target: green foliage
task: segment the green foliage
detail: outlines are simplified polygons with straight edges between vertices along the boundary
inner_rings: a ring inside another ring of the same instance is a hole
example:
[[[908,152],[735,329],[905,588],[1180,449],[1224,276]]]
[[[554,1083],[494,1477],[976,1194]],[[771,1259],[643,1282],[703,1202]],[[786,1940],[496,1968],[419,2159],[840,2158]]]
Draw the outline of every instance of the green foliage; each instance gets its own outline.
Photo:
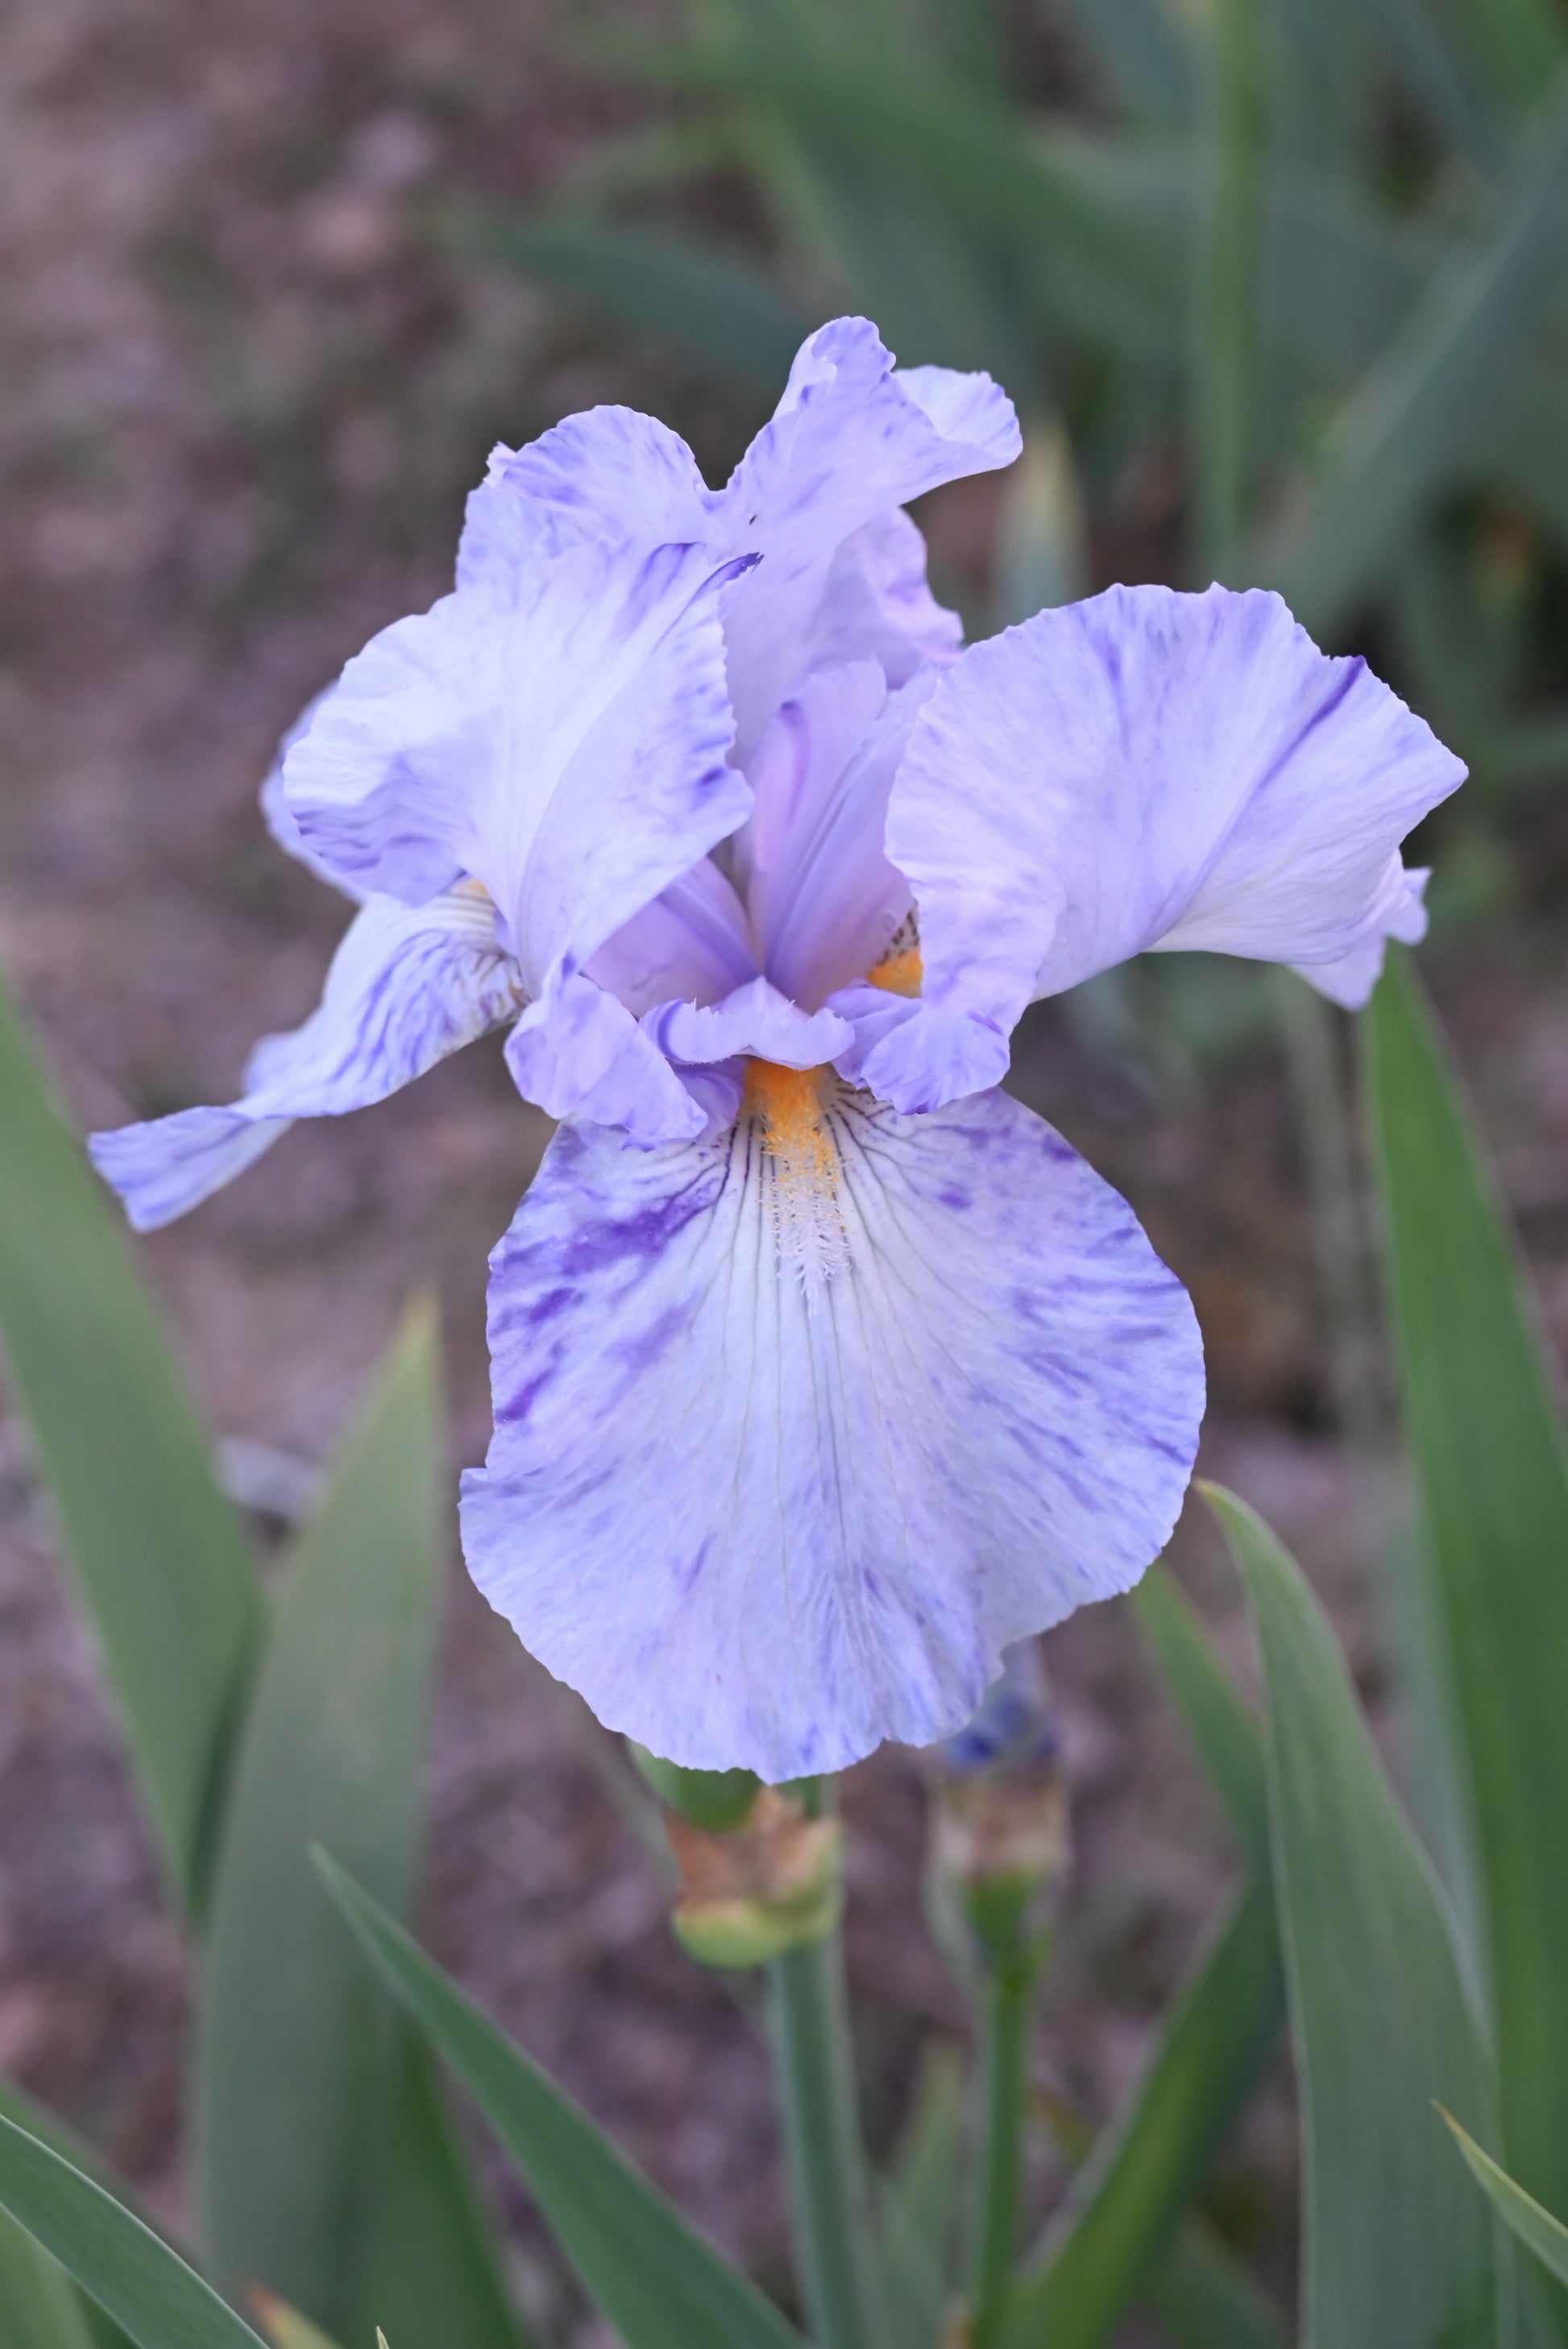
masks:
[[[1017,2280],[1004,2334],[1005,2349],[1097,2349],[1144,2292],[1275,2040],[1284,2004],[1273,1905],[1264,1887],[1247,1889],[1184,1987],[1166,2023],[1144,2078],[1123,2120],[1095,2149],[1038,2255]]]
[[[1561,1861],[1568,1806],[1568,1466],[1557,1390],[1462,1094],[1408,960],[1399,957],[1379,984],[1367,1024],[1368,1089],[1387,1230],[1387,1259],[1405,1415],[1418,1474],[1431,1615],[1459,1738],[1458,1764],[1473,1820],[1475,1868],[1481,1888],[1504,2160],[1524,2189],[1551,2207],[1568,2208],[1568,2134],[1563,2119],[1568,2061],[1568,1883]]]
[[[1396,564],[1410,527],[1487,430],[1542,327],[1549,304],[1568,274],[1563,225],[1568,199],[1568,79],[1563,80],[1546,124],[1522,153],[1506,204],[1489,235],[1454,247],[1434,273],[1420,300],[1345,407],[1317,468],[1309,511],[1288,542],[1266,552],[1264,567],[1305,625],[1322,633],[1342,622],[1353,600]]]
[[[1486,2060],[1438,1884],[1377,1758],[1330,1628],[1296,1567],[1262,1522],[1232,1495],[1205,1487],[1248,1590],[1267,1689],[1270,1816],[1294,2039],[1305,2115],[1305,2341],[1317,2349],[1431,2349],[1434,2343],[1491,2344],[1496,2338],[1499,2286],[1493,2233],[1480,2203],[1466,2196],[1431,2112],[1435,2097],[1486,2129]]]
[[[777,2309],[702,2239],[564,2093],[495,2029],[420,1951],[395,1922],[325,1857],[316,1864],[377,1973],[474,2097],[521,2171],[583,2288],[632,2349],[801,2349],[799,2337]]]
[[[430,2104],[399,2094],[399,2076],[412,2058],[308,1861],[311,1842],[329,1837],[389,1906],[407,1909],[416,1865],[428,1697],[446,1553],[446,1482],[434,1316],[423,1308],[411,1317],[294,1559],[245,1729],[216,1882],[201,2002],[195,2089],[202,2236],[223,2289],[259,2284],[342,2336],[358,2338],[370,2316],[392,2314],[427,2271],[458,2283],[472,2266],[468,2330],[449,2309],[440,2330],[452,2349],[510,2349],[517,2337],[498,2289],[483,2294],[482,2240],[471,2223],[449,2242],[438,2119]],[[378,2305],[364,2306],[366,2235],[387,2194],[396,2198],[396,2222],[379,2225]],[[410,2195],[399,2175],[412,2162],[437,2189]]]
[[[0,2116],[0,2204],[111,2315],[139,2349],[263,2349],[257,2336],[175,2252],[116,2200],[38,2140]]]
[[[1283,2319],[1246,2267],[1208,2224],[1192,2220],[1178,2232],[1144,2298],[1171,2349],[1288,2349],[1289,2337]]]
[[[1264,1747],[1259,1725],[1218,1659],[1199,1616],[1167,1568],[1157,1561],[1130,1597],[1133,1609],[1250,1866],[1261,1879],[1268,1877],[1271,1860]]]
[[[579,173],[572,211],[537,215],[494,209],[469,231],[536,276],[631,326],[682,344],[751,390],[781,379],[794,328],[850,306],[872,315],[903,359],[991,368],[1030,419],[1065,420],[1089,522],[1124,530],[1127,485],[1141,466],[1163,470],[1184,415],[1190,578],[1277,583],[1308,626],[1331,635],[1402,600],[1412,547],[1482,495],[1482,520],[1524,521],[1531,542],[1568,543],[1568,398],[1559,302],[1568,267],[1568,38],[1556,0],[1068,0],[1068,45],[1096,101],[1068,112],[1032,98],[1016,15],[944,0],[688,0],[686,26],[627,41],[619,57],[677,102],[674,125],[640,141],[634,196],[665,200],[657,230],[615,218],[627,189],[614,169]],[[1501,624],[1513,673],[1466,752],[1504,791],[1568,771],[1562,663],[1541,657],[1555,573],[1541,572]],[[710,210],[714,168],[750,178],[770,223],[750,257],[679,226],[679,199],[694,185]],[[1488,665],[1484,632],[1460,626],[1437,675],[1465,695]],[[989,606],[1003,621],[1021,616],[1013,550],[997,546]],[[1464,555],[1468,585],[1484,586],[1484,528]],[[1407,680],[1424,701],[1430,665]]]
[[[26,2095],[16,2085],[0,2075],[0,2116],[41,2142],[116,2199],[146,2224],[150,2223],[126,2185],[98,2156],[56,2116]],[[24,2294],[27,2267],[49,2269],[57,2279],[57,2267],[10,2221],[0,2220],[0,2233],[9,2228],[9,2264],[0,2251],[0,2310],[7,2307],[5,2290]],[[96,2302],[76,2297],[72,2304],[77,2321],[85,2327],[89,2349],[127,2349],[126,2335]],[[40,2283],[35,2275],[32,2283],[33,2305],[47,2310],[58,2297],[58,2282]]]
[[[93,2349],[93,2338],[75,2289],[63,2270],[15,2220],[0,2213],[0,2336],[7,2349]]]
[[[1507,2225],[1559,2282],[1568,2284],[1568,2229],[1519,2186],[1449,2114],[1444,2115],[1472,2174]]]
[[[213,1481],[207,1444],[119,1228],[119,1216],[57,1112],[15,1012],[0,994],[0,1340],[119,1701],[137,1773],[178,1890],[192,1909],[202,1901],[230,1741],[262,1630],[260,1593],[238,1522]]]
[[[685,239],[567,217],[529,225],[505,219],[459,224],[459,237],[577,298],[609,307],[626,324],[685,346],[693,355],[730,374],[770,389],[785,377],[806,327],[799,316],[748,260]]]
[[[890,2341],[913,2349],[937,2349],[954,2281],[956,2228],[962,2185],[964,2077],[956,2049],[938,2042],[927,2047],[910,2116],[878,2195],[881,2294]]]

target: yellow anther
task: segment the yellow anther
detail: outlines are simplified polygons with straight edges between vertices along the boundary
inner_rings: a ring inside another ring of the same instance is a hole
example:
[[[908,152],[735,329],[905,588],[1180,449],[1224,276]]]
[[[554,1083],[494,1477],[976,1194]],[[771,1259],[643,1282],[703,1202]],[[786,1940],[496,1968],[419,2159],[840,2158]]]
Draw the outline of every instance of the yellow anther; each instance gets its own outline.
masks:
[[[889,955],[866,974],[868,983],[892,993],[912,998],[920,995],[923,978],[922,952],[918,947]]]

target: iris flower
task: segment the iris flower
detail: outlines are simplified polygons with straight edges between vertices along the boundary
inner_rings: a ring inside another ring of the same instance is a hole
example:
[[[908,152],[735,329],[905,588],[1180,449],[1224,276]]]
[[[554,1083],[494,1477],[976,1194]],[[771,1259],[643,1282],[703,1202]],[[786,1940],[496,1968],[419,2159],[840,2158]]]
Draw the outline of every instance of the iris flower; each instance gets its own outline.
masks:
[[[1419,936],[1422,885],[1398,844],[1464,771],[1360,660],[1324,657],[1273,594],[1116,587],[963,650],[958,621],[933,600],[908,500],[1018,453],[1014,409],[987,376],[895,367],[869,323],[840,319],[804,345],[779,407],[722,491],[707,487],[686,444],[654,419],[614,406],[571,417],[519,453],[500,448],[469,506],[453,594],[378,634],[301,721],[263,794],[275,833],[359,905],[310,1020],[256,1047],[239,1101],[96,1137],[94,1157],[142,1228],[179,1215],[258,1156],[291,1121],[375,1102],[497,1024],[519,1089],[562,1123],[490,1267],[494,1441],[461,1495],[469,1568],[532,1651],[613,1726],[686,1765],[748,1766],[773,1782],[847,1764],[886,1739],[929,1744],[961,1728],[998,1671],[1004,1647],[1134,1581],[1171,1533],[1193,1463],[1204,1389],[1191,1304],[1123,1202],[1050,1127],[999,1088],[1022,1010],[1142,951],[1197,948],[1289,963],[1342,1004],[1365,999],[1388,936]]]

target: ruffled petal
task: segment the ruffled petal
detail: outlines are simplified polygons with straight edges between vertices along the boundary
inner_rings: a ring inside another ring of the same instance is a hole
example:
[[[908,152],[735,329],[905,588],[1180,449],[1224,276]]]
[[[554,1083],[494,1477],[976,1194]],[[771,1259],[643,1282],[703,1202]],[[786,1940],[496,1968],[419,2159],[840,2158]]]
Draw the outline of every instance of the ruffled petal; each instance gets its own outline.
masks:
[[[870,521],[843,542],[830,564],[819,604],[810,616],[799,663],[802,674],[855,660],[875,659],[892,688],[903,685],[923,667],[948,667],[963,649],[963,625],[958,614],[937,604],[927,584],[925,543],[918,527],[902,509],[893,508]]]
[[[912,905],[908,884],[889,860],[882,846],[890,789],[921,708],[935,680],[930,674],[919,676],[890,698],[880,667],[869,661],[821,672],[807,679],[768,730],[747,772],[757,800],[752,818],[737,838],[735,852],[768,974],[785,993],[811,1007],[858,977],[880,957]]]
[[[710,859],[700,861],[613,935],[590,960],[586,972],[637,1016],[674,999],[702,1004],[716,1001],[756,975],[757,968],[745,908],[731,884]]]
[[[685,441],[657,419],[622,406],[604,406],[570,416],[519,451],[499,444],[491,455],[486,479],[469,496],[457,561],[457,585],[511,600],[520,578],[534,562],[587,543],[657,545],[707,541],[715,502]]]
[[[1407,914],[1398,842],[1464,778],[1464,767],[1360,660],[1326,658],[1272,593],[1115,588],[1081,605],[1050,610],[965,654],[934,690],[892,790],[886,846],[916,895],[925,975],[924,1010],[867,1059],[865,1081],[907,1110],[951,1098],[949,1084],[992,1081],[1006,1064],[1006,1040],[1024,1006],[1148,948],[1199,948],[1326,968],[1363,951]]]
[[[734,727],[724,688],[720,598],[735,570],[688,546],[667,545],[636,555],[594,544],[569,551],[519,574],[511,603],[464,591],[385,631],[353,661],[284,765],[288,799],[310,847],[349,881],[418,904],[465,874],[481,882],[497,904],[531,994],[539,994],[558,959],[579,968],[609,936],[737,826],[750,807],[747,784],[725,760]]]
[[[827,1009],[810,1014],[760,976],[710,1008],[676,1001],[646,1016],[644,1029],[674,1062],[691,1064],[715,1063],[740,1058],[755,1058],[794,1070],[810,1070],[827,1062],[850,1045],[852,1032],[844,1020]]]
[[[1364,1007],[1381,974],[1388,939],[1414,946],[1425,936],[1429,921],[1423,896],[1431,874],[1428,868],[1406,869],[1397,857],[1389,878],[1387,908],[1365,938],[1346,954],[1330,962],[1294,964],[1295,971],[1332,1001],[1349,1010]]]
[[[727,619],[730,687],[738,719],[738,757],[747,758],[769,718],[820,655],[815,634],[837,552],[847,538],[913,498],[952,480],[1013,462],[1022,444],[1012,404],[988,377],[927,368],[898,371],[872,326],[862,318],[842,318],[822,327],[802,347],[774,418],[756,438],[722,495],[719,512],[736,546],[759,549],[764,562],[737,594]]]
[[[521,1092],[556,1118],[580,1116],[603,1126],[619,1128],[640,1147],[695,1137],[705,1130],[707,1111],[686,1089],[652,1037],[623,1004],[581,973],[569,974],[552,972],[542,997],[529,1006],[508,1040],[505,1057]]]
[[[386,1098],[449,1053],[516,1013],[524,999],[519,970],[498,939],[493,908],[479,891],[468,886],[412,910],[387,898],[372,898],[356,916],[333,958],[319,1008],[298,1030],[260,1040],[246,1068],[243,1097],[228,1107],[198,1108],[89,1138],[93,1164],[122,1198],[134,1228],[155,1229],[184,1214],[249,1165],[298,1118],[341,1113]]]
[[[490,1324],[497,1426],[486,1468],[464,1478],[465,1552],[478,1585],[552,1671],[579,1689],[606,1723],[693,1767],[749,1766],[772,1782],[847,1764],[888,1737],[924,1744],[961,1728],[996,1674],[1005,1645],[1132,1582],[1169,1535],[1191,1465],[1202,1402],[1202,1350],[1190,1303],[1121,1201],[1039,1119],[997,1092],[916,1122],[830,1083],[820,1123],[790,1137],[779,1079],[732,1132],[696,1146],[640,1154],[598,1128],[562,1127],[492,1265]],[[833,1268],[807,1280],[802,1246],[813,1223]]]

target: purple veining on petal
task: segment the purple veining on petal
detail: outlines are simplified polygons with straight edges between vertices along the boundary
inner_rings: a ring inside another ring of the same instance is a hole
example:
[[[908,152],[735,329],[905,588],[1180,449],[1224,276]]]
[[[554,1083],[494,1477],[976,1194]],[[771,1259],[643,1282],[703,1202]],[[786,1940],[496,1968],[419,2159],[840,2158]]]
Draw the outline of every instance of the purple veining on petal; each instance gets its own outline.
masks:
[[[1342,989],[1361,982],[1347,957],[1368,946],[1379,921],[1411,918],[1397,852],[1400,838],[1462,779],[1463,768],[1362,662],[1327,660],[1273,595],[1211,590],[1198,596],[1150,587],[1113,589],[1083,604],[1049,611],[969,652],[937,683],[918,721],[891,795],[887,852],[913,885],[926,977],[923,1011],[865,1056],[866,1080],[907,1108],[926,1107],[997,1072],[996,1050],[1032,996],[1057,991],[1144,949],[1199,948],[1341,969]]]
[[[298,1117],[340,1114],[384,1098],[459,1048],[516,1014],[523,999],[520,973],[498,940],[493,908],[475,892],[461,889],[415,910],[386,898],[370,898],[357,914],[333,960],[319,1009],[297,1031],[260,1040],[246,1068],[244,1097],[228,1108],[199,1109],[90,1138],[94,1164],[120,1195],[136,1228],[154,1229],[183,1214],[244,1169]]]
[[[1134,1577],[1165,1536],[1187,1477],[1202,1397],[1201,1358],[1190,1306],[1121,1202],[1028,1112],[997,1093],[914,1121],[845,1090],[826,1105],[848,1249],[841,1271],[810,1301],[778,1237],[778,1166],[752,1124],[694,1145],[630,1153],[599,1128],[562,1129],[492,1265],[491,1328],[498,1423],[487,1468],[464,1479],[465,1544],[475,1578],[552,1671],[580,1687],[604,1720],[698,1767],[749,1764],[772,1779],[842,1764],[887,1735],[923,1743],[962,1723],[996,1669],[1000,1644]]]

